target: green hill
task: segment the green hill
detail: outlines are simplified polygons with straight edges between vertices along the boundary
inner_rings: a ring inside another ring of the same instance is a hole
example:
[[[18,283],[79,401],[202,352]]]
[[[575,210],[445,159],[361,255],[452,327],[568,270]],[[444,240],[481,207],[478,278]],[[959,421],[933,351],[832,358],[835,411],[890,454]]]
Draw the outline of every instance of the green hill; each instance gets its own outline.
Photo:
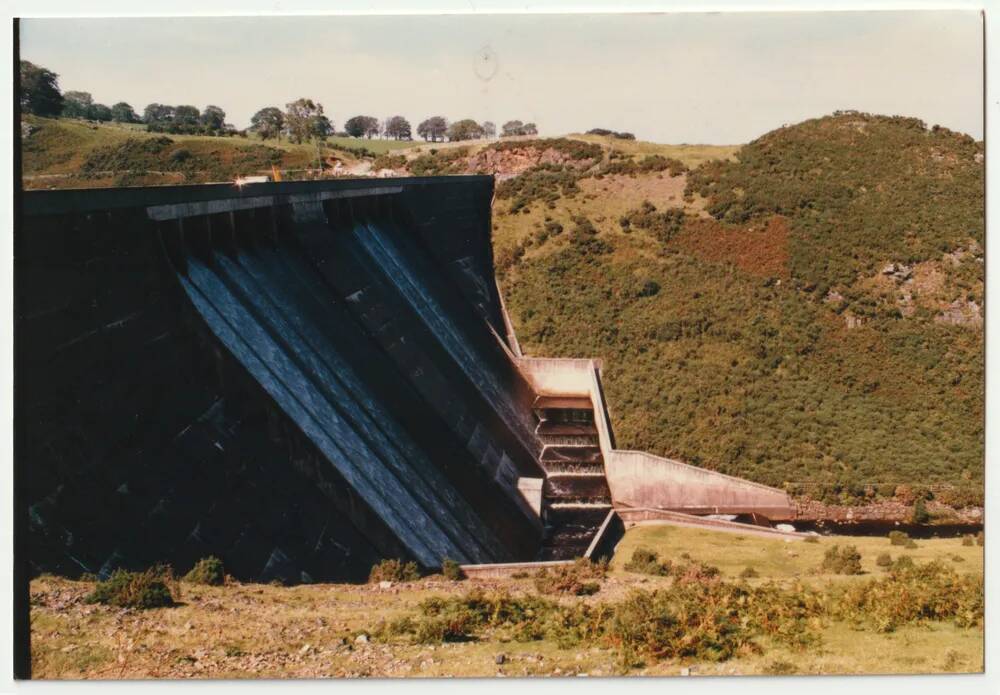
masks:
[[[315,145],[252,138],[193,135],[172,135],[146,132],[143,126],[108,123],[99,124],[70,119],[53,119],[25,116],[22,120],[22,172],[25,188],[50,188],[155,185],[231,181],[240,176],[270,174],[272,164],[285,171],[285,178],[297,178],[306,169],[316,167],[317,153]],[[349,167],[383,152],[408,147],[413,143],[331,137],[322,148],[325,166],[332,167],[338,162]]]
[[[610,175],[596,168],[521,207],[498,191],[495,240],[501,281],[522,346],[532,355],[604,357],[607,395],[621,448],[645,449],[769,484],[803,483],[791,489],[834,502],[894,493],[896,486],[955,486],[937,497],[958,503],[981,500],[983,472],[983,146],[968,137],[906,119],[846,112],[774,131],[740,149],[733,160],[709,161],[678,177],[663,171]]]

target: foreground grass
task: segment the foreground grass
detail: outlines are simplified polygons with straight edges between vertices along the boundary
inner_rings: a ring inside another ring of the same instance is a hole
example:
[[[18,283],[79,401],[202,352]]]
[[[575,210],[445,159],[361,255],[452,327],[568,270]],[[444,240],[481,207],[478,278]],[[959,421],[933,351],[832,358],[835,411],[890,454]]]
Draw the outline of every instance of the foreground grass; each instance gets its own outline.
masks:
[[[876,564],[877,555],[888,552],[893,559],[905,555],[918,564],[942,559],[959,572],[981,575],[983,571],[983,548],[979,546],[963,546],[961,538],[916,540],[917,548],[905,549],[901,546],[892,546],[886,537],[864,536],[840,536],[820,537],[818,543],[791,541],[663,525],[648,525],[631,529],[616,548],[615,560],[611,567],[613,573],[625,575],[622,566],[636,548],[643,547],[657,552],[663,559],[676,559],[685,553],[701,561],[717,567],[725,577],[736,578],[748,566],[760,574],[753,582],[761,583],[771,579],[782,580],[799,579],[818,586],[829,581],[845,581],[850,579],[841,576],[817,572],[826,550],[834,544],[856,546],[862,557],[861,563],[864,573],[878,576],[883,572]]]
[[[486,631],[469,641],[422,644],[400,639],[376,640],[378,623],[417,613],[420,602],[432,596],[461,597],[475,587],[523,597],[536,594],[532,579],[451,582],[437,576],[380,589],[377,585],[311,585],[287,587],[235,583],[219,587],[183,583],[179,606],[145,611],[124,610],[83,603],[94,584],[45,576],[32,581],[32,655],[36,678],[163,678],[372,677],[530,675],[677,675],[683,671],[701,675],[976,672],[983,667],[983,629],[958,627],[946,622],[913,623],[883,634],[835,621],[824,623],[819,644],[795,648],[763,637],[760,652],[742,652],[730,660],[712,663],[689,659],[640,660],[625,669],[614,650],[600,643],[561,647],[550,639],[519,643],[500,632]],[[626,573],[620,568],[640,544],[673,559],[686,551],[693,559],[717,565],[728,579],[747,566],[755,566],[760,575],[752,584],[774,580],[781,586],[803,579],[819,587],[833,577],[811,574],[832,538],[813,544],[672,527],[641,527],[630,530],[617,549],[611,572],[596,596],[558,598],[566,606],[620,601],[635,589],[670,589],[670,579]],[[883,538],[839,537],[837,542],[855,544],[862,553],[864,571],[880,577],[873,563],[876,552],[906,553],[919,561],[964,557],[955,569],[982,575],[982,548],[962,546],[959,539],[918,541],[918,549],[905,551]],[[865,581],[863,577],[837,579],[842,582]]]

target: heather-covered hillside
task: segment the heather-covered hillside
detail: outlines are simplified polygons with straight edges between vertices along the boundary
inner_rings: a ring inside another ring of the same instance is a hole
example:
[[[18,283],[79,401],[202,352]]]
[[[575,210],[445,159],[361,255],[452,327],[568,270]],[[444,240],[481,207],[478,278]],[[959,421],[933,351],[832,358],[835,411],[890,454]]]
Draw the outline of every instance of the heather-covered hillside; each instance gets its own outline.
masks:
[[[735,158],[707,162],[690,171],[643,167],[644,155],[630,155],[589,170],[556,178],[553,172],[533,168],[499,187],[495,212],[496,244],[502,284],[523,347],[532,354],[605,357],[607,394],[621,448],[645,449],[770,484],[802,483],[793,489],[832,501],[925,492],[928,485],[942,502],[980,501],[983,470],[983,146],[968,137],[910,119],[850,113],[817,119],[771,132],[739,150]],[[507,192],[539,189],[530,200]]]

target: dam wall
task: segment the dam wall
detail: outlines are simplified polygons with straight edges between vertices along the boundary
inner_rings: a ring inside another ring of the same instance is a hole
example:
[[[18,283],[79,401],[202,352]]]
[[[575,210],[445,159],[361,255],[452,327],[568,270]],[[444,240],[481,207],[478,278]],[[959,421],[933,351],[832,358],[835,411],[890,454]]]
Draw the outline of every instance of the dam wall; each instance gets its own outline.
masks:
[[[434,568],[446,557],[465,563],[502,562],[533,557],[542,537],[541,523],[519,489],[519,478],[541,478],[531,405],[536,393],[495,337],[506,332],[493,276],[489,218],[492,178],[466,177],[445,179],[362,180],[25,193],[15,245],[15,359],[20,381],[16,399],[17,463],[28,489],[31,569],[72,575],[167,562],[182,572],[204,555],[217,554],[235,577],[292,582],[363,578],[380,557],[401,557]]]

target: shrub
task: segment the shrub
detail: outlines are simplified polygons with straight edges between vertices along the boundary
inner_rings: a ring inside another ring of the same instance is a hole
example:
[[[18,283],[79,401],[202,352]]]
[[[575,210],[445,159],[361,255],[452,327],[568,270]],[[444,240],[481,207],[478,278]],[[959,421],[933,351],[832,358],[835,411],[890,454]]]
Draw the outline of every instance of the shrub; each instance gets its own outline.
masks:
[[[976,537],[976,542],[978,546],[983,547],[985,542],[984,531],[979,531]]]
[[[536,590],[543,594],[556,594],[589,595],[595,594],[600,588],[599,581],[605,578],[607,571],[607,564],[603,562],[593,562],[586,558],[579,558],[571,565],[565,565],[547,569],[540,569],[534,580]]]
[[[954,569],[938,561],[917,565],[911,561],[901,562],[905,558],[899,558],[886,577],[849,585],[832,608],[834,617],[872,626],[877,632],[891,632],[901,625],[924,620],[953,620],[957,627],[968,627],[977,625],[983,620],[984,588],[980,577],[958,574]]]
[[[810,535],[803,539],[803,542],[808,543],[815,544],[819,543],[819,537],[814,535]]]
[[[854,545],[845,546],[842,550],[838,545],[834,545],[825,552],[821,567],[822,571],[836,574],[855,575],[862,573],[861,564],[861,556]]]
[[[755,578],[759,577],[759,573],[754,567],[746,566],[741,572],[739,576],[745,579],[751,578]]]
[[[918,546],[913,539],[908,538],[905,542],[903,548],[910,550],[918,548]]]
[[[970,547],[975,545],[975,538],[971,534],[963,535],[962,542],[962,546]]]
[[[895,530],[889,533],[888,536],[891,545],[896,546],[904,546],[909,538],[907,533]]]
[[[399,559],[384,559],[377,564],[373,566],[369,575],[369,582],[374,583],[385,581],[403,582],[410,581],[417,581],[420,577],[420,573],[418,567],[415,562],[404,562]]]
[[[184,581],[192,583],[208,585],[222,585],[225,580],[225,576],[223,564],[221,560],[214,556],[209,556],[198,561],[194,566],[183,578]]]
[[[106,581],[99,582],[92,592],[84,599],[88,603],[97,603],[119,607],[145,609],[171,606],[175,604],[175,596],[179,597],[179,590],[176,586],[171,569],[167,566],[156,566],[141,572],[132,572],[121,569],[115,570]]]
[[[446,557],[442,563],[442,573],[448,580],[458,581],[464,579],[465,575],[458,562],[457,562]]]
[[[931,516],[927,510],[925,500],[921,498],[915,501],[912,516],[912,522],[916,524],[926,524],[931,520]]]
[[[891,567],[893,563],[892,558],[888,552],[879,554],[876,560],[876,565],[880,567]]]
[[[646,574],[658,576],[666,576],[670,574],[670,562],[668,561],[661,563],[659,559],[658,553],[643,547],[639,547],[634,550],[630,560],[623,566],[626,571],[642,574]]]
[[[188,150],[184,148],[178,148],[171,153],[169,157],[170,161],[177,163],[181,163],[187,161],[192,157],[192,153]]]

